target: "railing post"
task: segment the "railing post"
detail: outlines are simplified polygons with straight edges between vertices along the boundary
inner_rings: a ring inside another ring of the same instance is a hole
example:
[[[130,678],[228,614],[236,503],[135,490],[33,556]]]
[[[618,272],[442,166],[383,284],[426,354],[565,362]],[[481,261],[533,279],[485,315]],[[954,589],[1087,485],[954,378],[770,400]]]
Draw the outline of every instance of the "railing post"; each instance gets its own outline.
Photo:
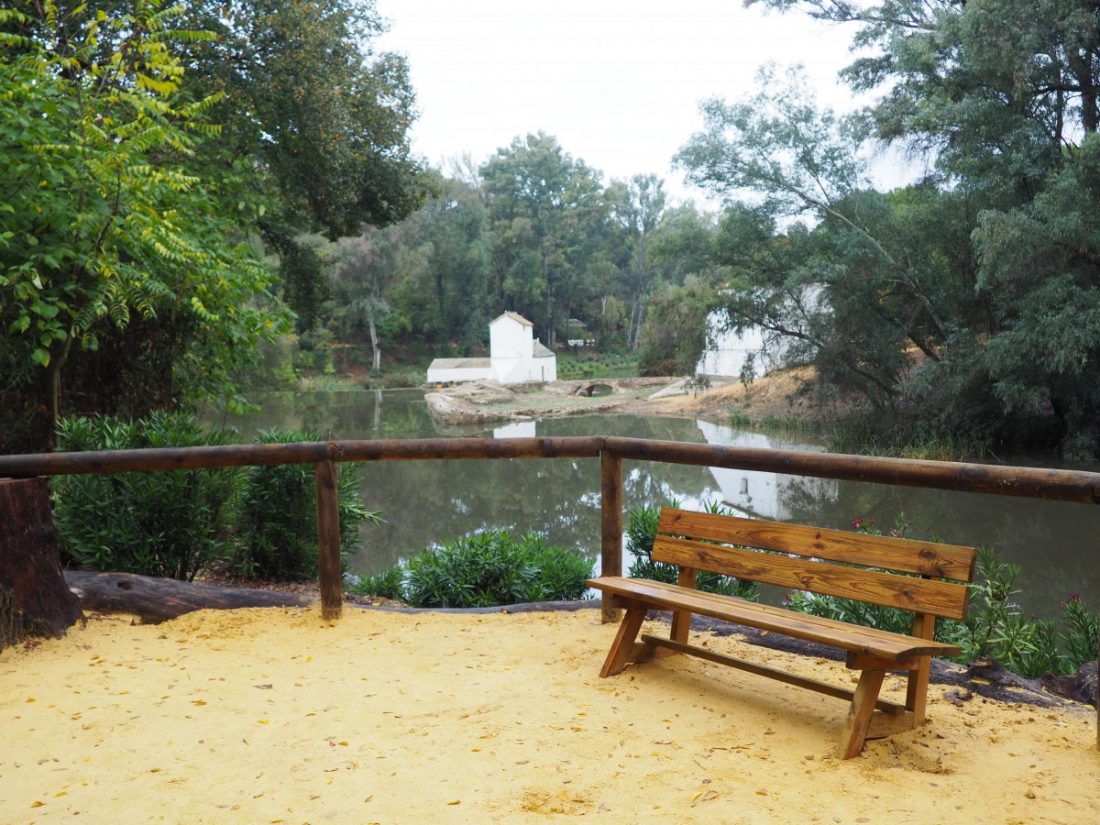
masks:
[[[335,462],[330,459],[317,462],[315,466],[319,560],[319,580],[323,620],[333,620],[341,617],[343,592],[340,552],[340,536],[338,502],[337,474]]]
[[[601,576],[622,576],[623,495],[622,460],[620,456],[605,449],[601,453]],[[601,619],[605,623],[617,621],[619,617],[619,610],[608,606],[605,596]]]

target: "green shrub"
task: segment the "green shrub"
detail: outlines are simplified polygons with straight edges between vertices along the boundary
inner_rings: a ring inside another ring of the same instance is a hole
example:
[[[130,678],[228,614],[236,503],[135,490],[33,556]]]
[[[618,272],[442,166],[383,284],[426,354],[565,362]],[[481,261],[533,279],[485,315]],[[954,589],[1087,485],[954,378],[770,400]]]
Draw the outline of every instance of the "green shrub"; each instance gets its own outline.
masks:
[[[67,476],[56,476],[52,482],[55,519],[61,538],[63,561],[66,565],[102,571],[124,572],[191,581],[203,566],[221,554],[225,542],[228,512],[238,475],[236,468]],[[129,421],[108,417],[62,419],[58,426],[58,450],[81,451],[190,446],[226,443],[226,431],[204,432],[192,416],[156,412],[144,419]]]
[[[1063,610],[1062,620],[1065,629],[1060,639],[1066,655],[1066,669],[1070,672],[1076,672],[1083,664],[1094,660],[1100,641],[1100,616],[1089,613],[1080,596],[1073,594],[1061,603]]]
[[[964,622],[952,623],[954,630],[952,641],[962,648],[961,661],[968,662],[980,658],[991,658],[1010,670],[1028,678],[1035,678],[1047,673],[1072,673],[1096,656],[1098,619],[1084,608],[1077,596],[1062,602],[1064,633],[1059,640],[1054,621],[1025,618],[1013,598],[1019,591],[1014,588],[1020,571],[1019,566],[1005,563],[990,548],[978,548],[976,581],[972,586],[971,607]],[[1060,640],[1065,650],[1059,648]]]
[[[482,607],[548,600],[580,599],[586,590],[585,580],[592,575],[592,562],[575,551],[546,545],[542,536],[529,532],[516,541],[505,530],[475,533],[446,543],[437,550],[425,550],[402,565],[367,578],[354,588],[356,592],[400,599],[415,607]]]
[[[390,567],[374,575],[362,578],[348,588],[356,593],[377,596],[389,599],[400,600],[404,599],[403,584],[404,573],[400,567]]]
[[[285,581],[316,579],[318,558],[315,472],[313,464],[247,467],[234,520],[236,538],[234,550],[227,560],[231,568],[244,577]],[[359,499],[357,480],[351,465],[340,463],[338,467],[338,489],[341,556],[346,556],[358,543],[359,523],[365,520],[379,523],[379,515],[365,509]],[[260,433],[255,440],[262,444],[281,444],[318,440],[317,433],[270,430]]]
[[[657,532],[661,508],[651,507],[639,507],[628,512],[626,529],[627,549],[635,558],[628,570],[629,576],[670,583],[676,583],[678,571],[676,565],[652,560],[651,553]],[[760,594],[755,582],[741,580],[708,571],[699,571],[696,582],[696,588],[703,591],[737,596],[755,601]],[[729,514],[729,510],[715,501],[704,508],[709,512],[719,514]],[[679,506],[679,502],[671,501],[665,505],[674,508]]]

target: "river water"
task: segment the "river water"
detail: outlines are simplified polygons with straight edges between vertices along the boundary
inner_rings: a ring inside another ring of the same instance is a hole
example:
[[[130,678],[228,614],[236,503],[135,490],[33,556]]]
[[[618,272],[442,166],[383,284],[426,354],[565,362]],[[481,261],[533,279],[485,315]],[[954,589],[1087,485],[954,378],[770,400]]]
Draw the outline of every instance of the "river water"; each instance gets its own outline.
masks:
[[[1028,613],[1047,618],[1060,614],[1059,601],[1076,592],[1091,606],[1100,602],[1100,506],[795,477],[768,473],[629,461],[624,463],[625,507],[658,506],[673,498],[689,509],[717,500],[741,514],[848,530],[857,518],[888,531],[903,513],[909,537],[996,548],[1004,560],[1021,567],[1017,600]],[[475,530],[499,528],[542,532],[554,543],[576,548],[598,561],[600,538],[599,464],[597,459],[514,460],[489,460],[376,462],[357,464],[365,505],[382,513],[385,525],[363,527],[361,548],[348,559],[351,574],[372,574],[428,547]],[[779,449],[822,450],[802,435],[792,437],[742,430],[703,420],[613,415],[585,416],[488,427],[437,428],[426,411],[422,390],[271,393],[253,399],[263,410],[243,418],[230,417],[220,423],[237,427],[246,438],[266,428],[315,430],[324,439],[573,436],[605,435]]]

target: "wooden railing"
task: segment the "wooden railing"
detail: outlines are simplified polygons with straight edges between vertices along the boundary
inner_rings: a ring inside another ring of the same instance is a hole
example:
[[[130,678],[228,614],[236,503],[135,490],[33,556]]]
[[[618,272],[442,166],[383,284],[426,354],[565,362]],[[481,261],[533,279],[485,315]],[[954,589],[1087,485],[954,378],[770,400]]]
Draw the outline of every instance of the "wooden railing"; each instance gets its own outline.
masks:
[[[601,571],[606,575],[622,575],[623,491],[622,461],[626,459],[779,473],[791,475],[859,481],[1100,505],[1100,473],[1093,472],[930,461],[721,446],[612,437],[565,437],[561,438],[351,440],[281,444],[244,445],[0,456],[0,477],[151,471],[301,463],[314,463],[316,470],[320,585],[323,617],[339,618],[342,600],[335,463],[343,461],[599,458],[601,483]],[[604,620],[614,619],[612,611],[604,610]],[[1097,743],[1100,748],[1100,719],[1098,715]],[[1093,549],[1100,564],[1100,550]]]

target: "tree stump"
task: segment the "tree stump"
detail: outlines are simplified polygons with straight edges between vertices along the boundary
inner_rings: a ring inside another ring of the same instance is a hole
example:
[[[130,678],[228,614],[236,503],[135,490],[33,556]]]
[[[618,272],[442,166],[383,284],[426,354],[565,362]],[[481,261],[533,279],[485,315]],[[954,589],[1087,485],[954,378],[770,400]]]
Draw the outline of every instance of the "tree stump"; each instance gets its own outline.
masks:
[[[57,532],[53,522],[47,479],[41,477],[30,479],[0,479],[0,650],[29,636],[59,637],[83,615],[76,595],[71,592],[62,574]]]

